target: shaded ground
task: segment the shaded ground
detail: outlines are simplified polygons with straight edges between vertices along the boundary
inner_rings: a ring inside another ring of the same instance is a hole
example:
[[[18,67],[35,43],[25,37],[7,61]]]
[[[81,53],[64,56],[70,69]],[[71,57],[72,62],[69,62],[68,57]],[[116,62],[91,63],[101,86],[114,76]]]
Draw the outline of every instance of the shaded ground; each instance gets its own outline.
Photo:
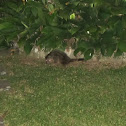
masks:
[[[123,62],[122,59],[116,58],[117,59],[111,58],[104,58],[100,60],[98,61],[99,60],[94,60],[92,59],[87,61],[81,62],[83,61],[78,62],[78,61],[73,62],[67,65],[66,67],[70,67],[72,66],[76,67],[81,65],[90,70],[93,69],[98,69],[98,70],[102,69],[111,68],[115,68],[115,69],[117,68],[126,66],[126,62]],[[27,56],[26,57],[23,53],[23,55],[16,56],[20,58],[20,62],[23,64],[35,66],[41,65],[39,64],[44,63],[45,65],[44,59],[38,59],[33,57]],[[13,58],[16,55],[11,55],[10,52],[11,51],[5,50],[0,50],[0,56],[3,57]],[[3,71],[4,70],[4,66],[1,67],[0,65],[0,71]],[[0,62],[2,62],[2,59],[0,59]]]

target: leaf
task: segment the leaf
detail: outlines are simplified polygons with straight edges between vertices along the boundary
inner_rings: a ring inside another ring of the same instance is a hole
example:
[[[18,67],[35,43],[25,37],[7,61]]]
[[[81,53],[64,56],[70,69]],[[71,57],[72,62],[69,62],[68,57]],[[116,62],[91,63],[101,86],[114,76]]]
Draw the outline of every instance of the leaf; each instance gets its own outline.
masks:
[[[42,1],[45,6],[46,1],[47,0],[42,0]]]
[[[18,10],[18,8],[17,4],[16,4],[13,2],[7,2],[7,6],[12,9],[16,11]]]
[[[101,35],[101,37],[102,37],[104,41],[109,41],[110,40],[111,42],[113,35],[113,31],[111,30],[107,30],[109,31],[105,31],[104,34]]]
[[[29,28],[28,27],[22,20],[21,23],[25,28]]]
[[[0,36],[0,45],[2,45],[5,40],[5,37],[1,35]]]
[[[101,50],[101,54],[104,56],[105,56],[106,50],[104,46],[102,46],[100,50]]]
[[[79,52],[84,53],[85,52],[85,48],[81,47],[76,49],[75,48],[74,55],[75,57]]]
[[[116,34],[119,36],[121,35],[124,28],[123,29],[122,21],[118,21],[115,25]]]
[[[10,34],[6,37],[6,39],[8,42],[13,40],[17,38],[18,32],[14,32]]]
[[[0,26],[0,30],[6,29],[10,29],[14,27],[14,25],[12,23],[8,22],[3,22],[5,23],[1,23]]]
[[[116,44],[108,44],[103,46],[102,44],[101,49],[101,54],[104,56],[112,56],[112,55],[116,49]]]
[[[31,10],[33,15],[36,17],[37,17],[38,13],[37,7],[36,9],[34,6]]]
[[[43,32],[47,37],[48,35],[51,36],[59,37],[59,36],[64,39],[66,37],[68,36],[66,35],[70,35],[69,34],[66,29],[63,29],[59,27],[48,26],[44,28],[43,27]]]
[[[58,26],[59,24],[59,17],[55,14],[51,14],[53,15],[46,16],[46,19],[49,24],[49,25],[54,26]]]
[[[33,45],[30,45],[32,44],[28,41],[27,40],[24,46],[24,52],[25,50],[26,54],[30,54],[30,53],[32,49]]]
[[[126,14],[126,10],[125,7],[118,6],[116,7],[112,7],[111,13],[114,15],[125,14]]]
[[[118,45],[118,48],[121,50],[119,51],[126,52],[126,40],[121,40]]]
[[[97,27],[96,26],[92,26],[91,28],[90,26],[89,32],[91,32],[92,33],[97,31]]]
[[[69,18],[69,13],[70,13],[67,9],[65,10],[59,10],[59,14],[60,18],[65,19],[67,21]]]
[[[80,29],[78,27],[74,27],[70,29],[69,32],[73,35]]]
[[[21,37],[18,42],[19,47],[23,47],[26,41],[26,37]]]
[[[123,16],[122,19],[122,24],[125,29],[126,27],[126,16]]]
[[[114,53],[114,57],[117,57],[122,55],[124,53],[118,48],[116,52]]]
[[[84,52],[85,61],[86,60],[87,60],[91,59],[94,53],[94,49],[92,48],[88,49]]]
[[[75,19],[75,13],[72,13],[70,16],[71,21],[73,19]]]
[[[80,1],[71,0],[71,1],[73,4],[73,5],[77,6],[80,2]]]
[[[112,56],[112,55],[116,49],[116,46],[115,45],[111,45],[107,47],[106,52],[106,56]]]
[[[52,4],[48,4],[48,8],[50,12],[53,12],[54,10],[54,6]]]
[[[83,40],[79,40],[77,44],[78,44],[78,47],[82,47],[86,49],[88,49],[92,47],[92,46],[91,42],[87,42]]]
[[[45,16],[41,8],[38,8],[38,16],[40,20],[40,22],[41,20],[43,25],[46,24]]]

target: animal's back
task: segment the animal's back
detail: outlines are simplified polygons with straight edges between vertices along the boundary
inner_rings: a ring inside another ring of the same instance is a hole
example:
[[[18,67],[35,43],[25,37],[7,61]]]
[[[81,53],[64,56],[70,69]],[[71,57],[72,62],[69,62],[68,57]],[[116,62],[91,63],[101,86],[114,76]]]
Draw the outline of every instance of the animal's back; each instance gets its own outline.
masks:
[[[58,50],[54,50],[50,52],[45,58],[47,63],[51,63],[51,61],[54,63],[67,64],[72,60],[66,55],[67,54],[63,52]]]

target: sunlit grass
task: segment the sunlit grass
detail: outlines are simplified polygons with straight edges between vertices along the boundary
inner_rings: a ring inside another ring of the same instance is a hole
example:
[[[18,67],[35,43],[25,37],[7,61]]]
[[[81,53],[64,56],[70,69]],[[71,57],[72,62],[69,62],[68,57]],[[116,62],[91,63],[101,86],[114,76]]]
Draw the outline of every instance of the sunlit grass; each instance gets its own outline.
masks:
[[[2,58],[0,65],[4,65],[7,71],[7,75],[1,77],[1,79],[7,79],[11,84],[12,89],[8,92],[0,92],[0,114],[4,113],[4,111],[9,111],[5,119],[5,123],[11,126],[125,126],[126,122],[126,67],[118,69],[106,69],[98,71],[99,70],[89,70],[84,68],[83,65],[76,67],[58,67],[54,66],[52,67],[44,64],[39,61],[32,61],[34,60],[27,61],[26,59],[14,58]]]

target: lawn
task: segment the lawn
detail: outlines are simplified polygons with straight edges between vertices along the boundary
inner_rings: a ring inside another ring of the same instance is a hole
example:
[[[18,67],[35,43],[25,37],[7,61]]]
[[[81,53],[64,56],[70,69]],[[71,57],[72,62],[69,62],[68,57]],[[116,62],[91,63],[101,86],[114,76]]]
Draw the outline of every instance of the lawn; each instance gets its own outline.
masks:
[[[99,70],[97,69],[87,69],[83,64],[76,66],[70,66],[66,67],[58,66],[49,66],[39,60],[25,58],[19,57],[5,57],[0,56],[0,65],[4,67],[7,72],[7,74],[3,76],[0,76],[0,80],[7,80],[11,83],[11,87],[10,91],[0,91],[0,115],[6,111],[9,111],[4,119],[6,126],[125,126],[126,124],[126,67],[116,69],[112,68]]]

